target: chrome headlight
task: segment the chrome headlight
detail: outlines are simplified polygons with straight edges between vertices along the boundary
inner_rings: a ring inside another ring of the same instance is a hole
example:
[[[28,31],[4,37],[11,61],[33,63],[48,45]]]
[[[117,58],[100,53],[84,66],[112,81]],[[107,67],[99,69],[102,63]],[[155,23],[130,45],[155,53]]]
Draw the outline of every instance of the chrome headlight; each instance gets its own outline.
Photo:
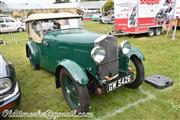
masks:
[[[105,59],[106,52],[105,51],[102,47],[98,46],[96,46],[96,47],[92,49],[91,54],[92,57],[95,62],[99,64]]]
[[[0,79],[0,94],[2,94],[10,90],[12,86],[12,81],[8,78],[4,78]]]
[[[131,48],[131,44],[127,41],[125,41],[121,42],[120,46],[121,44],[122,53],[126,55],[127,54],[128,54]]]

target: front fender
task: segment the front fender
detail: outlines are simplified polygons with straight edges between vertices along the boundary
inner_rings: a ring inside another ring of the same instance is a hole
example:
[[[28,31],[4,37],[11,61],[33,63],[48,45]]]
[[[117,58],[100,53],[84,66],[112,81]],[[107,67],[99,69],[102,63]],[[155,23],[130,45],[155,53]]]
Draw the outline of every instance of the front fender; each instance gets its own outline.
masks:
[[[76,63],[70,60],[66,59],[64,60],[59,63],[57,68],[56,69],[56,86],[57,88],[61,86],[57,83],[61,83],[59,81],[59,73],[61,68],[63,67],[67,69],[77,83],[78,83],[85,86],[86,85],[88,84],[89,80],[85,71],[85,70]]]
[[[127,55],[130,59],[131,57],[131,56],[135,55],[136,56],[142,61],[146,60],[145,59],[145,58],[141,51],[138,49],[132,46],[128,54]]]
[[[31,52],[32,58],[32,62],[35,64],[39,64],[40,62],[38,50],[37,45],[36,43],[32,41],[28,41],[26,45],[26,56],[29,57],[29,52]]]

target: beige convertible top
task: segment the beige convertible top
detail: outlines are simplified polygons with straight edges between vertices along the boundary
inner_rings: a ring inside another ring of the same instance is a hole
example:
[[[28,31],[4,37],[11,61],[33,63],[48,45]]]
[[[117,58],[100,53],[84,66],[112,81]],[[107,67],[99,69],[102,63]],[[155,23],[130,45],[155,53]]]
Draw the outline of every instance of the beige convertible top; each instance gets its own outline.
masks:
[[[36,20],[42,20],[51,19],[66,18],[79,18],[82,16],[76,15],[68,12],[65,12],[61,13],[47,13],[35,14],[31,14],[26,21],[26,22]]]

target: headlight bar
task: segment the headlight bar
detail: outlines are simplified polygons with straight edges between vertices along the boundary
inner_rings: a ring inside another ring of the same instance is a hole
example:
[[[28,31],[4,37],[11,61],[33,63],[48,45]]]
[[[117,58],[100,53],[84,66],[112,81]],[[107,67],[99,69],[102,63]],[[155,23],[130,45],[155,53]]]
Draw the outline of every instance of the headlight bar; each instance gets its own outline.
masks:
[[[91,56],[96,63],[100,64],[105,58],[106,54],[105,50],[101,47],[99,46],[97,46],[93,48],[91,52]]]
[[[126,55],[127,54],[128,54],[131,48],[131,44],[127,41],[122,41],[124,42],[121,42],[120,46],[122,50],[122,53]]]
[[[10,90],[12,86],[12,81],[8,78],[4,78],[0,79],[0,94],[2,94]]]

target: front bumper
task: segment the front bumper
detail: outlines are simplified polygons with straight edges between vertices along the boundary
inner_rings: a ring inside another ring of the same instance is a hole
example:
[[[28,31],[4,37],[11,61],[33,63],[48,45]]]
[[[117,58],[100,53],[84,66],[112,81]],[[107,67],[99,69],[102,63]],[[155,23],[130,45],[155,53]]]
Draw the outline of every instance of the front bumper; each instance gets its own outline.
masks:
[[[7,94],[6,94],[1,98],[0,99],[0,116],[4,110],[10,110],[16,108],[19,103],[20,99],[20,88],[18,83],[17,81],[15,87],[13,91]]]

